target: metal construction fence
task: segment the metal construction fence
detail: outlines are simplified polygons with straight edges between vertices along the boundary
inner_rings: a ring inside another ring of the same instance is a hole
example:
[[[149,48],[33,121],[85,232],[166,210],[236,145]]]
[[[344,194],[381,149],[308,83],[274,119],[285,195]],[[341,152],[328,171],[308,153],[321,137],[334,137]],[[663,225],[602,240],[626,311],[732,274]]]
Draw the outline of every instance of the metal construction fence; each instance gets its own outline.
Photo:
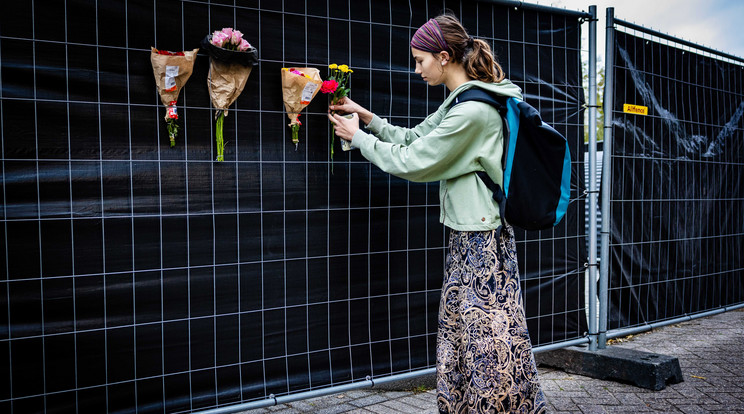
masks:
[[[602,217],[608,218],[603,224],[602,268],[603,279],[600,285],[600,335],[617,336],[713,311],[742,306],[744,294],[744,187],[741,183],[744,171],[744,59],[713,50],[614,18],[614,9],[608,9],[606,64],[604,164]]]
[[[282,397],[299,398],[310,392],[330,392],[428,371],[434,366],[437,316],[447,234],[439,220],[438,183],[414,184],[384,174],[357,153],[337,150],[331,163],[325,96],[316,97],[303,114],[299,147],[293,146],[281,96],[280,70],[284,67],[318,67],[323,75],[329,62],[353,67],[352,98],[397,125],[413,126],[438,107],[446,96],[445,88],[428,88],[414,72],[408,43],[414,30],[447,7],[459,16],[474,36],[490,41],[509,75],[543,116],[570,140],[575,186],[566,219],[552,231],[516,233],[528,325],[537,350],[586,341],[583,157],[583,97],[580,41],[582,24],[592,15],[510,1],[342,0],[273,1],[197,0],[40,1],[0,3],[0,106],[2,175],[0,319],[0,412],[185,412],[220,407],[233,411],[238,403],[272,404]],[[177,104],[181,129],[174,148],[170,148],[150,61],[151,47],[172,51],[193,50],[208,33],[223,27],[237,27],[258,50],[260,61],[225,121],[225,162],[215,162],[214,115],[206,82],[210,59],[201,51]]]

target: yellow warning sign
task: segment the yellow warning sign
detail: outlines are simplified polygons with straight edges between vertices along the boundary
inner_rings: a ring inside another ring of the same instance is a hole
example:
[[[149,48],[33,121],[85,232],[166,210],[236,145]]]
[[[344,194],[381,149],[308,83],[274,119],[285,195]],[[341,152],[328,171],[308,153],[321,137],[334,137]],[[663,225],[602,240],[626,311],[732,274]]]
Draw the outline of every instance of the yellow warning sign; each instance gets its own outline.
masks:
[[[624,104],[623,107],[623,112],[628,113],[643,115],[648,115],[648,107],[644,106],[628,104]]]

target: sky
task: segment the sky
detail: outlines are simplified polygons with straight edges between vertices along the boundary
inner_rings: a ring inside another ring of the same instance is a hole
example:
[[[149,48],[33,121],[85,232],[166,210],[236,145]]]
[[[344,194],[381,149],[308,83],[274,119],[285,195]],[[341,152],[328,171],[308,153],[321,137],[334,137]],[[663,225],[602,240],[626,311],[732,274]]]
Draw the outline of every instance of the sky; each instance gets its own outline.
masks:
[[[567,9],[588,11],[589,5],[596,5],[599,21],[597,27],[598,56],[603,56],[598,60],[603,61],[606,8],[614,6],[614,16],[619,19],[661,32],[739,57],[744,58],[744,1],[740,0],[532,0],[531,3]],[[585,35],[588,30],[586,24],[582,30]]]

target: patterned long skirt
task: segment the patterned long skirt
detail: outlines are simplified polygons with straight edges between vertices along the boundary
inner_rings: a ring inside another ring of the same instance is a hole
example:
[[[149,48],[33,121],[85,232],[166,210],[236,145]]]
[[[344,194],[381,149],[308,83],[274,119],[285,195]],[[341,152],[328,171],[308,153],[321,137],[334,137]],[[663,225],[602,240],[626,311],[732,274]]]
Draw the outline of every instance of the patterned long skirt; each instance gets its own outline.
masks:
[[[520,289],[514,234],[510,226],[502,226],[499,231],[471,232],[451,231],[440,306],[437,345],[437,383],[439,413],[546,413],[546,402],[538,381],[537,373],[526,323]]]

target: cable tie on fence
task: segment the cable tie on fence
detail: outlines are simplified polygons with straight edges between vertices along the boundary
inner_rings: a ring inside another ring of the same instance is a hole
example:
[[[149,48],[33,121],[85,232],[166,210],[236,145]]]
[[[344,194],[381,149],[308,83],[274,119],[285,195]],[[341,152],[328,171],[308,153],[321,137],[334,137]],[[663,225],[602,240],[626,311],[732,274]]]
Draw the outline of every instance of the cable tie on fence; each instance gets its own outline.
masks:
[[[603,105],[595,105],[583,104],[582,107],[587,108],[593,107],[596,108],[603,108]]]
[[[278,403],[276,396],[273,393],[268,396],[270,400],[271,399],[275,400],[274,401],[274,404],[275,406],[279,404]]]

